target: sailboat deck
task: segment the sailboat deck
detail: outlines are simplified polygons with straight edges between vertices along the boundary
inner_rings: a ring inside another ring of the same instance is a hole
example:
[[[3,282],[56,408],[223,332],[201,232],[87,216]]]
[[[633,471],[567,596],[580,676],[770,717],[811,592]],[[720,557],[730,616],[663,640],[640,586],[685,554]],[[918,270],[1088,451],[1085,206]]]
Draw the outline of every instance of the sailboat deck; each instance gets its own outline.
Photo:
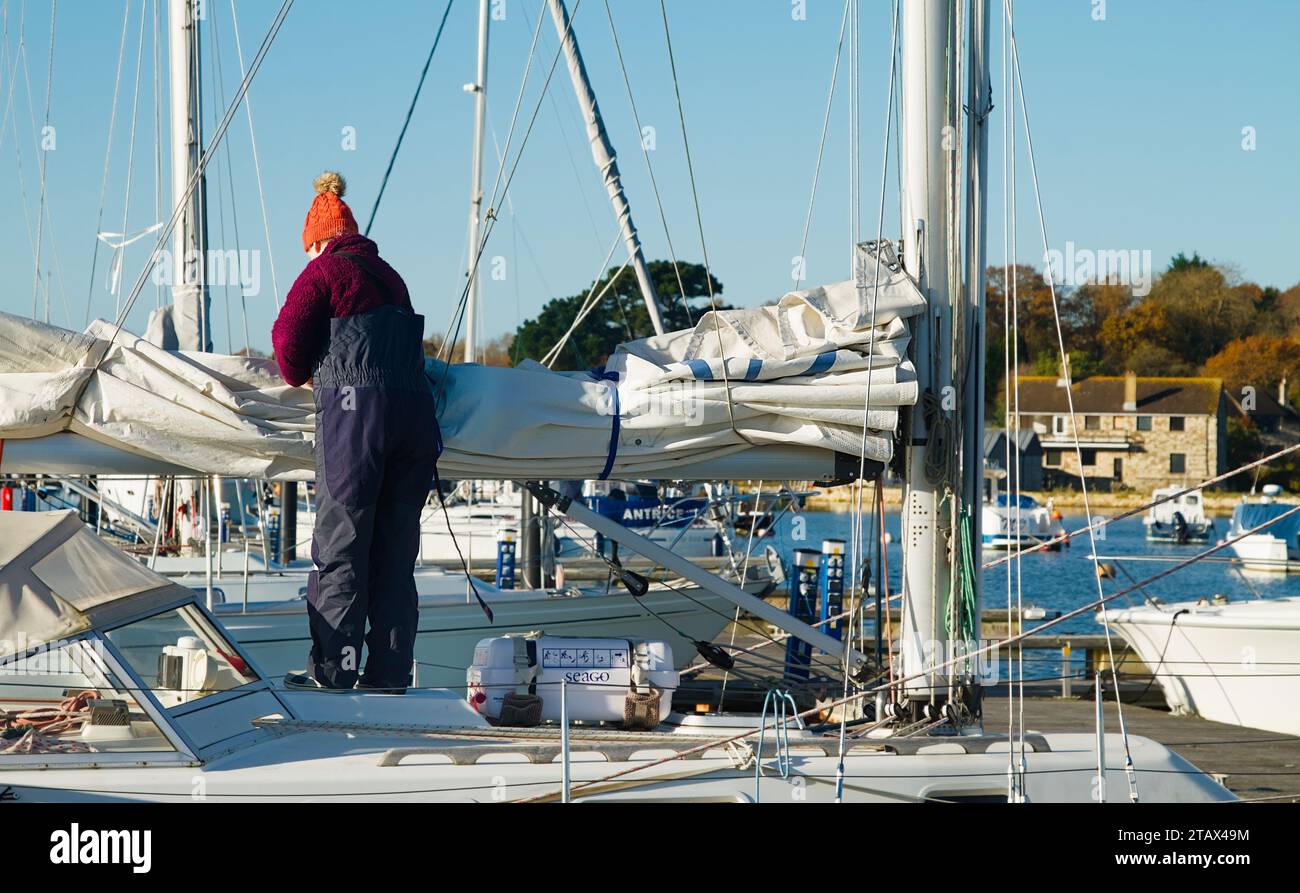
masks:
[[[532,763],[552,763],[562,758],[563,748],[560,729],[552,724],[532,728],[471,728],[262,718],[253,725],[285,732],[340,732],[356,736],[374,732],[425,739],[425,743],[391,748],[379,757],[379,767],[397,767],[406,759],[423,756],[442,756],[457,765],[470,765],[504,755],[522,756]],[[626,731],[611,727],[572,727],[568,749],[577,760],[590,755],[612,763],[644,759],[653,752],[659,754],[677,753],[681,759],[698,759],[725,751],[743,763],[748,761],[741,751],[757,752],[760,748],[759,740],[751,736],[736,748],[726,740],[745,728],[731,727],[709,735],[687,734],[664,725],[655,731]],[[928,753],[983,753],[1007,750],[1005,735],[927,736],[849,740],[845,753],[912,755]],[[837,735],[792,735],[788,745],[795,751],[819,753],[823,756],[835,756],[840,746]],[[1040,734],[1024,736],[1031,752],[1048,753],[1052,748]],[[773,734],[760,742],[764,758],[775,756],[781,747]]]

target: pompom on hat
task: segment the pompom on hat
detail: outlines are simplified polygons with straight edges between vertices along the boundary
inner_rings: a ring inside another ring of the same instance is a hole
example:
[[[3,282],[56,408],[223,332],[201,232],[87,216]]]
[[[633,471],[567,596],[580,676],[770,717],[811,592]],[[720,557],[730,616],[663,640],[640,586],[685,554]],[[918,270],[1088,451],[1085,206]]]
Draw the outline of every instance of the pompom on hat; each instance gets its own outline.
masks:
[[[359,233],[359,229],[351,210],[342,199],[346,189],[346,183],[341,174],[327,170],[314,180],[316,195],[307,214],[302,237],[304,251],[310,250],[313,243],[326,241],[342,235]]]

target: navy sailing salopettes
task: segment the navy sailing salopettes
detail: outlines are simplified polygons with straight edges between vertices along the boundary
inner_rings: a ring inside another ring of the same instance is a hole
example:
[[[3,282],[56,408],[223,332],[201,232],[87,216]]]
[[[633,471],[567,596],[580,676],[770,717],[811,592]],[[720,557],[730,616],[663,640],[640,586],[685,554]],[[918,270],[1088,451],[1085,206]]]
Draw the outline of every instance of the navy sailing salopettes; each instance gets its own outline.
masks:
[[[307,595],[312,647],[308,671],[321,684],[330,688],[367,687],[402,690],[410,684],[418,613],[413,570],[419,548],[421,511],[430,490],[440,446],[433,394],[424,372],[423,317],[391,304],[357,315],[331,319],[329,343],[313,373],[317,417],[316,462],[317,510],[311,551],[314,564]],[[367,652],[362,672],[362,644]]]

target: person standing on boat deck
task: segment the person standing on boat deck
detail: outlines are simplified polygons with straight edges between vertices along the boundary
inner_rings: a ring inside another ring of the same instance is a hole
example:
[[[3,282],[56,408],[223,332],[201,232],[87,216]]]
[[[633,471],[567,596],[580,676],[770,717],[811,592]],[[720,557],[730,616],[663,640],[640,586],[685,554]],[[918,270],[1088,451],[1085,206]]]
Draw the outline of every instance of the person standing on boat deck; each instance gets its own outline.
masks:
[[[311,549],[314,568],[309,577],[307,599],[312,646],[306,673],[286,676],[287,686],[332,689],[369,688],[403,692],[410,683],[418,612],[413,570],[419,547],[421,510],[427,498],[441,446],[432,393],[423,369],[423,317],[414,312],[406,285],[396,271],[379,257],[377,244],[362,235],[343,197],[346,183],[338,173],[326,172],[315,180],[316,195],[307,214],[302,240],[309,262],[292,287],[274,325],[271,336],[282,377],[289,385],[312,385],[316,411],[315,457],[317,509]],[[360,672],[363,639],[367,651],[364,673]]]

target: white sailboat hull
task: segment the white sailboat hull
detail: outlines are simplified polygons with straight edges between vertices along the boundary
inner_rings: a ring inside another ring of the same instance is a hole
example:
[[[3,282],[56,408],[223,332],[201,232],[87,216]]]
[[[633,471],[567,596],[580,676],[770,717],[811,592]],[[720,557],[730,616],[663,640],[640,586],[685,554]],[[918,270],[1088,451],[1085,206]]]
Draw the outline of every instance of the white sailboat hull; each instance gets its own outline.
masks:
[[[1205,606],[1186,603],[1128,609],[1112,614],[1111,625],[1125,638],[1150,670],[1154,672],[1174,713],[1194,713],[1208,720],[1300,736],[1300,680],[1293,668],[1300,651],[1300,597]]]
[[[198,766],[0,771],[0,786],[20,802],[271,802],[505,802],[535,797],[558,800],[562,782],[557,730],[551,728],[540,753],[509,730],[479,746],[436,730],[350,727],[346,722],[296,722],[297,728]],[[690,738],[664,729],[651,735],[608,732],[610,746],[590,745],[576,729],[570,768],[574,801],[829,803],[836,799],[837,739],[790,731],[789,777],[780,776],[771,734],[765,740],[762,778],[721,745],[704,750],[699,756],[648,765],[674,751],[758,728],[752,717],[749,725],[726,728],[684,729]],[[997,801],[1006,797],[1007,748],[1005,740],[970,739],[971,752],[963,752],[962,737],[926,742],[931,752],[891,752],[888,738],[852,744],[844,760],[844,802],[878,803],[956,800]],[[1031,802],[1095,802],[1096,741],[1094,735],[1041,735],[1046,751],[1027,754],[1026,794]],[[1129,737],[1139,788],[1144,802],[1195,803],[1233,800],[1233,795],[1162,745],[1145,738]],[[1107,735],[1107,788],[1114,792],[1127,791],[1120,735]],[[347,695],[317,694],[341,707]],[[626,770],[636,770],[616,779],[603,780]]]

